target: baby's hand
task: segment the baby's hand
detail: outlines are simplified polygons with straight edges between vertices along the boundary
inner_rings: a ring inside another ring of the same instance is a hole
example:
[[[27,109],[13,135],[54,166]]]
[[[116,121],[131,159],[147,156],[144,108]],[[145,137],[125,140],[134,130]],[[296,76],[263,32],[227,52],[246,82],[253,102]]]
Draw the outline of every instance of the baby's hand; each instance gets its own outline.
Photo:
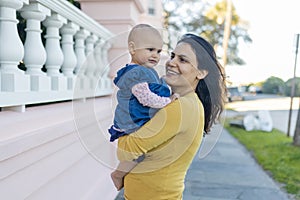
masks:
[[[175,93],[170,96],[171,101],[173,101],[179,98],[181,96],[177,93]]]

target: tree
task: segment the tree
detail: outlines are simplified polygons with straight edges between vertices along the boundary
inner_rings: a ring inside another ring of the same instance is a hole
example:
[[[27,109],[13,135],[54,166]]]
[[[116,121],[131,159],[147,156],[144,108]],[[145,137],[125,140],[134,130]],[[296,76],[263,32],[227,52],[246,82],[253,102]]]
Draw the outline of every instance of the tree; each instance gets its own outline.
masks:
[[[299,97],[300,95],[300,77],[294,77],[296,78],[292,78],[288,80],[287,80],[285,84],[286,84],[285,95],[287,96],[291,96],[291,91],[292,83],[293,79],[295,82],[295,91],[293,96]]]
[[[224,36],[222,45],[223,49],[223,53],[222,57],[223,65],[226,66],[227,62],[227,54],[228,44],[230,36],[231,29],[232,17],[232,0],[227,0],[226,5],[227,3],[226,10],[225,20],[224,31]]]
[[[80,9],[81,9],[80,2],[79,2],[76,0],[66,0],[68,1],[75,6]]]
[[[289,79],[286,83],[287,87],[286,94],[287,92],[288,96],[291,96],[291,106],[292,104],[292,100],[293,96],[300,96],[300,78],[298,77],[297,77]],[[295,130],[293,138],[293,144],[296,146],[300,146],[300,106],[298,109],[298,113],[297,118]],[[294,87],[295,85],[294,91],[295,91],[293,95],[291,91],[293,80],[294,82]],[[287,135],[289,136],[289,129]],[[290,112],[291,114],[291,111]]]
[[[198,34],[207,39],[214,47],[217,52],[223,45],[225,19],[227,7],[226,1],[224,0],[213,5],[207,4],[208,1],[186,0],[173,0],[171,1],[167,1],[164,5],[165,10],[166,14],[166,28],[172,29],[178,31],[184,31],[193,32]],[[232,10],[232,19],[231,23],[230,36],[228,41],[227,58],[227,64],[236,64],[240,65],[245,64],[244,60],[238,56],[238,46],[241,41],[248,43],[252,41],[247,31],[247,23],[240,18],[237,14],[233,5]]]
[[[298,114],[296,124],[295,132],[293,138],[293,145],[298,146],[300,147],[300,114],[298,109]]]
[[[285,88],[285,82],[281,79],[277,77],[272,76],[265,81],[262,86],[262,91],[263,93],[272,94],[284,94]]]

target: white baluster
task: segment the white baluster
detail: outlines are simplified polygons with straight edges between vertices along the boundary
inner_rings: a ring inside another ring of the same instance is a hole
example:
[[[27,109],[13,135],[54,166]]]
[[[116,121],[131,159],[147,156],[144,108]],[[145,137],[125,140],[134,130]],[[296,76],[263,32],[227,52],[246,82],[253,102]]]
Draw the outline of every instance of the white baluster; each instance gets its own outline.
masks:
[[[88,77],[93,77],[94,75],[95,65],[94,54],[93,54],[95,43],[97,39],[97,37],[93,34],[92,34],[88,36],[86,40],[86,56],[88,60],[88,64],[86,72],[86,75],[90,76]]]
[[[96,89],[95,92],[96,93],[95,96],[101,95],[101,91],[103,87],[103,81],[102,77],[104,66],[102,60],[102,46],[104,43],[104,42],[100,37],[100,39],[96,41],[96,44],[94,50],[94,57],[96,66],[94,74],[98,84]]]
[[[46,66],[48,76],[59,76],[61,75],[59,69],[60,69],[63,62],[64,57],[60,45],[60,41],[59,28],[61,28],[63,24],[67,22],[67,20],[58,14],[54,13],[52,13],[52,15],[48,17],[47,18],[43,23],[43,24],[47,29],[45,37],[46,41],[45,47],[47,54],[47,58],[45,66]]]
[[[76,32],[79,28],[80,27],[76,25],[72,22],[69,22],[63,26],[60,31],[62,35],[62,42],[61,40],[62,50],[64,55],[64,59],[61,70],[62,70],[63,74],[68,78],[68,89],[72,89],[73,88],[74,76],[74,70],[76,66],[77,62],[77,59],[74,50],[74,44],[73,37]]]
[[[105,70],[106,75],[108,76],[110,65],[108,61],[108,52],[112,45],[107,41],[103,44],[102,49],[102,59],[104,64]]]
[[[94,54],[96,67],[94,74],[95,72],[95,77],[100,80],[103,73],[104,67],[104,65],[102,55],[102,50],[104,43],[105,42],[101,39],[97,40],[94,50]]]
[[[26,68],[26,74],[30,74],[31,90],[35,91],[50,90],[50,78],[46,76],[46,74],[42,72],[42,68],[46,61],[46,52],[41,39],[41,23],[46,17],[50,15],[50,10],[44,6],[36,2],[30,4],[25,6],[21,9],[21,13],[22,17],[26,19],[26,38],[24,47],[25,49],[24,61]]]
[[[104,64],[104,68],[105,68],[102,76],[103,78],[104,83],[101,84],[103,85],[105,89],[112,90],[112,81],[110,77],[109,78],[110,67],[110,63],[108,61],[108,52],[112,45],[107,41],[106,41],[103,46],[102,49],[102,59]]]
[[[74,71],[75,74],[80,76],[84,75],[86,68],[86,67],[84,64],[84,63],[86,60],[85,49],[85,45],[84,41],[88,35],[90,33],[81,27],[80,29],[75,35],[75,53],[77,57],[77,64]]]
[[[83,28],[79,28],[81,29],[75,34],[75,53],[77,57],[77,64],[74,71],[75,75],[77,75],[76,80],[76,89],[83,90],[84,90],[84,88],[89,86],[89,82],[86,76],[85,77],[85,73],[87,66],[85,50],[86,48],[85,44],[85,40],[90,33],[91,32],[89,32]]]
[[[94,50],[95,42],[97,41],[97,37],[93,34],[91,35],[89,35],[86,40],[86,53],[87,61],[86,59],[87,65],[86,74],[90,81],[90,89],[93,90],[96,88],[96,80],[94,72],[95,72],[96,66],[94,54]]]
[[[50,76],[51,80],[51,89],[54,90],[66,90],[67,88],[67,79],[59,71],[63,63],[64,57],[60,44],[60,39],[59,28],[61,28],[63,24],[67,24],[67,19],[56,13],[52,13],[52,15],[48,17],[47,18],[43,23],[43,24],[47,29],[47,34],[45,35],[46,41],[45,47],[47,54],[47,58],[45,66],[47,70],[47,75]]]
[[[17,25],[18,21],[16,18],[16,10],[21,8],[23,6],[23,2],[28,3],[28,1],[12,0],[0,0],[0,62],[0,81],[1,91],[8,91],[12,92],[23,91],[29,91],[29,76],[25,75],[23,71],[19,70],[17,66],[18,66],[24,55],[24,50],[22,42],[18,34]]]

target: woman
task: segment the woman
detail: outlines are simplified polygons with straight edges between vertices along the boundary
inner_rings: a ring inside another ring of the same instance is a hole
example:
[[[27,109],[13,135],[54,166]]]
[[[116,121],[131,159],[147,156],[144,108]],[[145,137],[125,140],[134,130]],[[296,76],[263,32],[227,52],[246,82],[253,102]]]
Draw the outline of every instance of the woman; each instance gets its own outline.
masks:
[[[179,94],[180,98],[159,111],[153,118],[136,132],[132,134],[119,138],[118,145],[118,156],[120,161],[130,161],[135,160],[143,155],[144,160],[137,165],[124,179],[124,198],[130,200],[159,200],[163,199],[172,200],[181,200],[184,187],[184,179],[187,171],[202,141],[203,133],[209,132],[212,125],[219,117],[223,109],[226,96],[225,85],[225,77],[222,68],[216,59],[216,55],[211,45],[201,37],[191,34],[186,34],[181,39],[172,53],[170,59],[166,64],[166,74],[165,79],[167,84],[171,86],[173,92]]]

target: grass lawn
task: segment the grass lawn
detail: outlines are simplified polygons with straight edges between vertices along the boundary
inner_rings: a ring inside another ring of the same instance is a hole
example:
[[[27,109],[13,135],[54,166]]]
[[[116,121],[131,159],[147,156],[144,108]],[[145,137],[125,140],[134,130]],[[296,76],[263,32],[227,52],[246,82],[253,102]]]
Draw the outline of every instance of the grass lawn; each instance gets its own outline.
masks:
[[[296,200],[300,200],[300,147],[296,147],[292,145],[292,138],[289,138],[280,131],[275,129],[271,132],[255,131],[247,131],[241,128],[231,126],[227,123],[225,123],[225,128],[245,146],[253,155],[257,161],[277,182],[282,183],[285,190],[289,193],[295,195]]]

